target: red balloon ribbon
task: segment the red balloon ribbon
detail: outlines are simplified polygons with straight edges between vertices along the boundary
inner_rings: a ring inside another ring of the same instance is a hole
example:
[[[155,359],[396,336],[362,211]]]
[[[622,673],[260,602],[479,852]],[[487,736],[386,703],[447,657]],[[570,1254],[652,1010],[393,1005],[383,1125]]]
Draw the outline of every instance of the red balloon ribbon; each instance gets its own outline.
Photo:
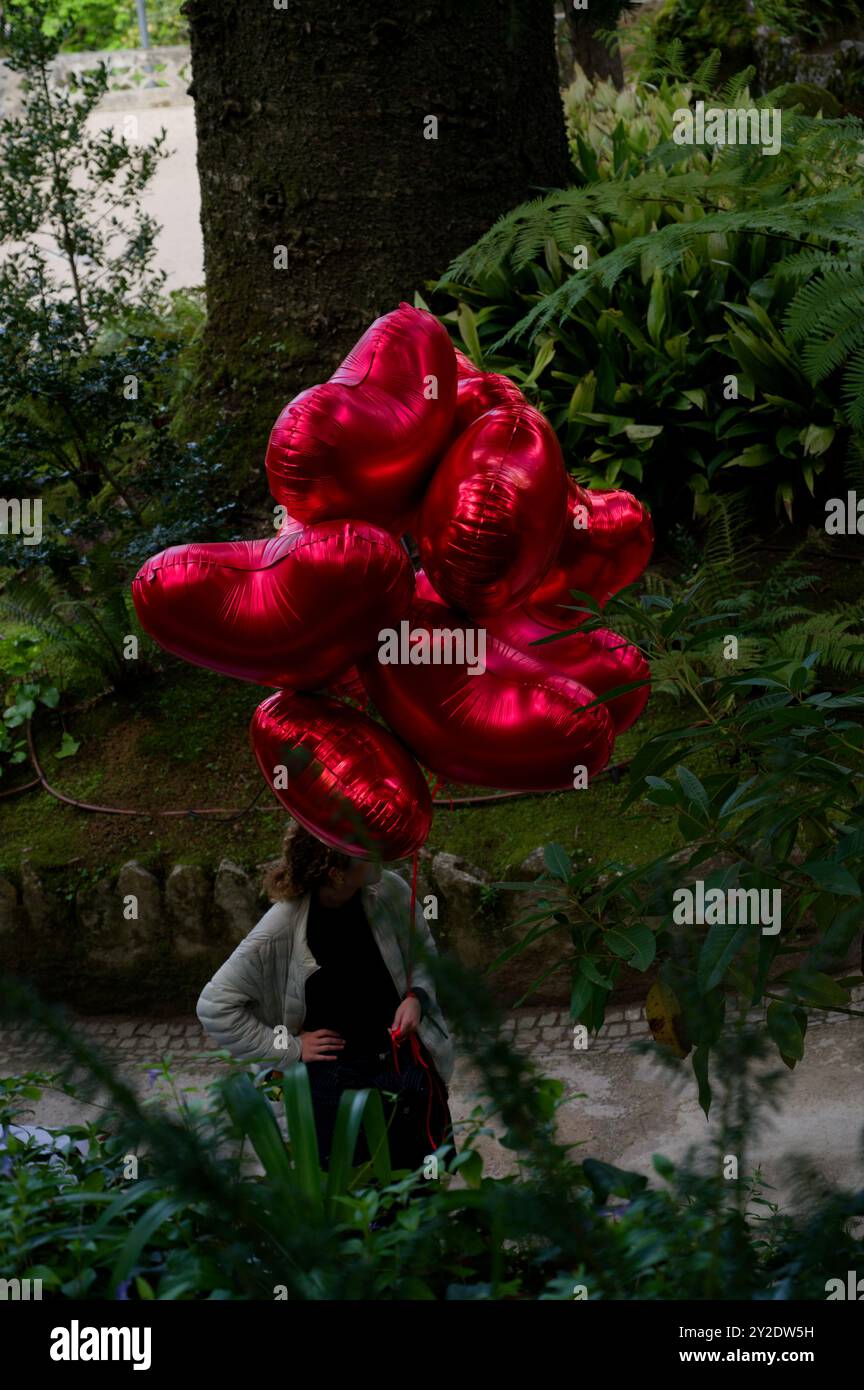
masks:
[[[440,1147],[446,1136],[446,1130],[442,1132],[441,1138],[436,1141],[431,1132],[431,1122],[433,1095],[433,1086],[436,1090],[439,1102],[446,1109],[447,1098],[435,1068],[429,1066],[423,1054],[422,1042],[415,1032],[408,1036],[413,1060],[427,1072],[427,1083],[426,1134],[433,1151]],[[413,957],[412,944],[414,931],[417,895],[417,883],[419,855],[416,850],[412,856],[412,867],[410,913],[408,932],[408,950],[406,999],[412,992]],[[396,1034],[391,1033],[391,1047],[394,1070],[400,1075],[400,1070]]]

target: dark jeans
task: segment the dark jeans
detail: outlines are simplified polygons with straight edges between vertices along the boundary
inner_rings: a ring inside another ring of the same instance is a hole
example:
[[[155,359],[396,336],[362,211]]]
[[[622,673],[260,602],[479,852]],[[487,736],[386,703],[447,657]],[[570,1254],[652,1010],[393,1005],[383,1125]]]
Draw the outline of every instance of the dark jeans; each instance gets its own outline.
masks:
[[[409,1049],[402,1045],[399,1057],[400,1073],[394,1072],[391,1054],[307,1063],[321,1165],[326,1170],[329,1166],[337,1110],[343,1091],[371,1088],[398,1093],[394,1099],[381,1095],[392,1167],[413,1170],[422,1166],[426,1157],[435,1151],[435,1144],[455,1143],[446,1086],[436,1078],[430,1105],[430,1084],[426,1071],[411,1062]],[[364,1130],[361,1125],[354,1156],[354,1166],[370,1161],[370,1154]],[[427,1118],[433,1141],[427,1135]]]

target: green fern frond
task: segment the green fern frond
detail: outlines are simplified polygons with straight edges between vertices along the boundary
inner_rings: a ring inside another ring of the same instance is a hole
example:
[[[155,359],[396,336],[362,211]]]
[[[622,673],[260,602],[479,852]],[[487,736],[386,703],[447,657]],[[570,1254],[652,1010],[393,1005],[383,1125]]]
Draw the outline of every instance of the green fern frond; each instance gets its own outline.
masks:
[[[749,525],[748,502],[742,493],[717,496],[709,516],[703,551],[705,565],[731,568],[738,565],[745,548],[745,536]]]
[[[860,435],[852,435],[849,440],[848,451],[844,463],[844,478],[849,487],[864,493],[864,437]]]
[[[32,628],[51,643],[72,648],[74,640],[67,626],[58,616],[59,591],[54,581],[46,574],[31,574],[26,580],[18,576],[12,576],[0,591],[0,610],[15,621]]]
[[[718,93],[718,106],[736,106],[739,99],[749,87],[756,75],[756,67],[751,65],[729,78]]]
[[[859,286],[849,287],[829,304],[824,305],[823,310],[809,327],[808,340],[803,352],[802,361],[812,380],[821,381],[843,363],[864,339],[864,272]],[[819,284],[824,289],[825,277],[821,277]]]
[[[753,550],[753,545],[746,538],[750,524],[749,507],[743,493],[715,496],[708,518],[703,544],[702,560],[696,577],[700,581],[699,606],[705,611],[720,599],[728,597],[730,586],[743,571]]]
[[[645,258],[646,268],[668,273],[677,268],[690,248],[708,234],[763,234],[784,239],[816,235],[856,245],[864,260],[864,207],[858,194],[842,189],[791,204],[708,214],[691,222],[673,223],[634,239],[612,251],[569,279],[535,306],[492,349],[499,351],[508,343],[525,335],[534,338],[549,325],[565,320],[590,293],[599,289],[609,292],[625,274]]]
[[[516,270],[541,255],[545,242],[552,236],[561,252],[571,253],[573,245],[596,231],[590,221],[591,216],[626,221],[646,203],[665,201],[689,205],[698,211],[705,199],[718,201],[740,195],[744,175],[741,169],[723,166],[709,173],[693,170],[676,174],[659,174],[652,170],[623,181],[607,180],[576,189],[557,190],[528,202],[501,216],[481,238],[452,262],[441,282],[476,283],[485,275],[507,262]]]
[[[790,304],[785,317],[785,327],[791,342],[799,341],[823,323],[830,324],[843,315],[837,304],[851,292],[859,294],[864,286],[864,269],[859,265],[851,271],[841,268],[823,271],[819,276],[799,290]]]
[[[760,614],[760,620],[772,629],[789,625],[796,622],[806,621],[812,614],[813,610],[802,605],[778,605],[772,604],[769,609],[767,604]]]
[[[823,248],[811,247],[786,257],[772,268],[770,275],[771,280],[778,284],[791,283],[808,279],[817,272],[841,272],[847,276],[855,269],[852,259],[836,256]]]
[[[854,429],[864,429],[864,265],[820,269],[797,290],[786,311],[784,325],[788,341],[794,346],[803,342],[802,365],[812,383],[817,384],[839,369],[844,369],[841,386],[847,420]]]
[[[864,675],[864,631],[860,631],[864,617],[864,605],[849,610],[813,614],[804,622],[784,632],[776,634],[772,641],[773,650],[781,659],[800,660],[815,651],[819,652],[819,669],[830,669],[842,675],[857,677]]]
[[[846,413],[849,423],[854,430],[864,431],[864,346],[859,346],[853,354],[845,370],[842,383],[843,396],[846,406]]]
[[[712,49],[705,59],[699,64],[692,78],[692,85],[695,90],[703,92],[713,92],[719,75],[722,62],[722,53],[720,49]],[[684,77],[683,64],[683,46],[681,46],[681,52],[678,62],[678,69],[682,77]]]
[[[40,574],[12,575],[0,592],[0,611],[40,633],[51,648],[71,656],[85,669],[96,669],[110,680],[121,679],[127,674],[122,654],[124,637],[130,631],[131,619],[128,599],[124,589],[99,602],[70,597],[46,571]]]

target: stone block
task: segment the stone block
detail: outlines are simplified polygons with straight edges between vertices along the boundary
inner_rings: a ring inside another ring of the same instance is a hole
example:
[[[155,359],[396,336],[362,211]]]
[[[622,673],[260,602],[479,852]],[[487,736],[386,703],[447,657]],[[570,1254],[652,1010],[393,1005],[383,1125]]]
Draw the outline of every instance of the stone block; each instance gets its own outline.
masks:
[[[433,891],[439,899],[439,919],[450,949],[468,967],[475,968],[484,966],[492,955],[483,927],[484,909],[484,891],[491,881],[488,875],[454,855],[442,852],[434,857],[431,868]]]
[[[23,858],[21,867],[22,901],[24,910],[30,930],[36,933],[46,933],[57,927],[61,920],[60,904],[56,896],[45,887],[29,860]]]
[[[18,894],[15,884],[0,876],[0,936],[13,934],[23,926],[23,910],[18,898]]]
[[[213,920],[210,883],[206,874],[199,866],[187,864],[177,864],[172,869],[166,881],[165,896],[167,918],[173,933],[174,948],[180,956],[189,957],[200,953],[206,949]]]
[[[223,929],[233,942],[238,943],[245,938],[259,920],[258,900],[248,875],[240,866],[226,859],[221,862],[215,877],[213,899],[217,924]]]

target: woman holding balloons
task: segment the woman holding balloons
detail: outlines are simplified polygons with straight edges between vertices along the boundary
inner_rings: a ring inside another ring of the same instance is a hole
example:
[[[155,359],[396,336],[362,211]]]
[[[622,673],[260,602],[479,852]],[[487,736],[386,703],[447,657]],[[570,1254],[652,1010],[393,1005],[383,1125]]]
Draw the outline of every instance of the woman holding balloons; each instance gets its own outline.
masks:
[[[301,1061],[308,1071],[322,1168],[328,1167],[339,1100],[345,1091],[373,1087],[383,1094],[392,1166],[415,1170],[445,1142],[454,1143],[447,1088],[454,1066],[453,1047],[425,958],[436,951],[422,912],[417,911],[412,935],[409,928],[410,888],[398,875],[333,850],[295,823],[286,834],[282,858],[268,875],[267,887],[275,903],[202,991],[196,1012],[212,1040],[243,1062],[256,1060],[279,1072]],[[354,1162],[366,1162],[370,1156],[362,1130]]]

